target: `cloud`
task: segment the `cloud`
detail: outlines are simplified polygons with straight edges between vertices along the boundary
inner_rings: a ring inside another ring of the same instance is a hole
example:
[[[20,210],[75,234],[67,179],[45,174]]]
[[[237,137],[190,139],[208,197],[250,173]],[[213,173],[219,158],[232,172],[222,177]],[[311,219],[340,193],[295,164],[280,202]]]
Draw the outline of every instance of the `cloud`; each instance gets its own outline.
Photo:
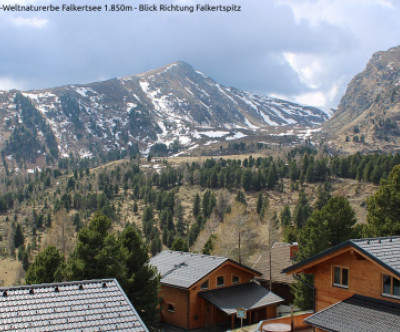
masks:
[[[295,101],[303,100],[312,105],[323,103],[328,107],[336,107],[349,82],[354,75],[362,70],[373,53],[398,45],[400,38],[400,2],[396,0],[247,0],[241,1],[242,13],[189,13],[163,12],[41,13],[34,16],[30,13],[2,13],[0,21],[2,51],[0,55],[0,77],[6,77],[15,82],[24,82],[25,87],[31,89],[45,88],[73,83],[86,83],[105,78],[121,77],[146,71],[179,60],[184,60],[222,84],[263,95],[279,95]],[[172,0],[175,4],[207,3],[207,0]],[[219,0],[221,4],[232,4],[232,0]],[[20,3],[32,3],[34,0],[16,0]]]
[[[50,3],[50,0],[13,0],[14,1],[6,0],[0,0],[0,5],[28,5],[38,3],[42,4],[46,3]]]
[[[291,97],[295,102],[306,105],[310,105],[322,108],[323,109],[328,112],[333,101],[337,99],[338,93],[338,83],[334,82],[331,87],[329,91],[322,90],[318,90],[311,92],[306,93],[297,95]]]
[[[297,23],[306,20],[314,26],[317,26],[324,22],[334,25],[341,26],[351,26],[360,20],[353,13],[364,13],[371,17],[375,16],[374,10],[390,10],[395,8],[395,4],[393,0],[310,0],[277,0],[277,4],[288,6],[292,10]]]
[[[312,55],[306,54],[297,54],[289,52],[284,52],[283,55],[286,60],[297,74],[299,75],[300,80],[310,88],[315,90],[321,83],[319,78],[320,74],[324,72],[326,68],[322,63],[323,59],[319,59],[318,57]]]
[[[18,26],[37,28],[41,28],[45,27],[48,23],[49,21],[46,19],[41,19],[36,17],[30,18],[17,17],[11,19],[12,23]]]
[[[0,90],[12,90],[10,89],[24,90],[26,86],[25,82],[21,81],[17,81],[11,78],[7,77],[0,77]]]

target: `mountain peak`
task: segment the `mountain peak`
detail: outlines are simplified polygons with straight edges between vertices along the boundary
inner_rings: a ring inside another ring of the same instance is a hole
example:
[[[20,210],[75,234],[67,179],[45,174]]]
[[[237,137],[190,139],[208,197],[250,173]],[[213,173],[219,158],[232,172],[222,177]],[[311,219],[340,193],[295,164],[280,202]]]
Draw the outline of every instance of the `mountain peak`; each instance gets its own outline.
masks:
[[[21,141],[21,134],[29,131],[30,138],[41,132],[29,153],[35,157],[40,152],[40,158],[46,158],[50,150],[54,152],[54,156],[67,156],[70,152],[84,156],[95,155],[101,151],[126,151],[138,146],[142,151],[146,151],[156,143],[170,144],[177,141],[186,149],[212,141],[227,142],[249,136],[263,135],[270,132],[272,127],[287,126],[289,131],[294,125],[310,127],[323,123],[328,117],[316,108],[304,107],[294,103],[256,95],[219,84],[209,77],[197,71],[187,62],[178,61],[156,69],[143,73],[122,78],[88,84],[72,85],[46,90],[25,92],[17,100],[12,92],[0,98],[0,107],[5,113],[7,126],[0,134],[0,148],[2,142]],[[41,126],[30,131],[36,124],[29,123],[31,113],[41,120]],[[13,155],[10,143],[6,151],[6,155]],[[46,146],[46,151],[40,147]]]
[[[370,151],[399,151],[400,139],[400,130],[397,125],[400,118],[400,45],[387,50],[374,53],[368,62],[364,71],[356,75],[349,84],[345,94],[342,98],[337,111],[324,125],[323,129],[337,146],[341,149],[353,151],[352,149]],[[354,145],[355,141],[359,145]]]
[[[149,76],[162,74],[170,72],[174,73],[185,74],[190,73],[194,73],[194,70],[192,66],[186,62],[182,61],[176,61],[164,66],[134,75],[133,76],[140,77],[149,77]]]

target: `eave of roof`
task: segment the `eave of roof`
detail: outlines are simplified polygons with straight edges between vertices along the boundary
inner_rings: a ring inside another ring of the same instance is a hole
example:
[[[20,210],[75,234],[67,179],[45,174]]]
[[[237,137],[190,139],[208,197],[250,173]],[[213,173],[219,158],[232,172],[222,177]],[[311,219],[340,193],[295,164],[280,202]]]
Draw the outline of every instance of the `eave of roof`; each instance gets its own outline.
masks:
[[[314,263],[320,259],[328,256],[343,248],[350,247],[354,249],[360,253],[366,256],[373,261],[377,263],[387,270],[391,272],[396,276],[400,277],[400,271],[398,271],[382,261],[375,256],[358,245],[356,241],[361,239],[355,240],[348,240],[343,242],[320,253],[298,263],[294,265],[284,269],[281,272],[289,274],[295,273],[303,268],[307,267],[308,268],[316,265],[312,263]],[[366,238],[365,241],[371,240],[369,241],[380,239],[378,238]],[[379,238],[382,239],[389,239],[394,237]]]
[[[367,297],[356,294],[345,300],[334,304],[306,318],[305,322],[323,330],[335,332],[352,332],[356,331],[375,332],[400,332],[399,319],[400,321],[400,304]]]
[[[252,310],[268,306],[277,303],[285,301],[279,296],[265,288],[253,282],[248,283],[206,291],[199,292],[198,295],[202,297],[209,302],[224,312],[228,315],[235,314],[238,307],[248,310]]]

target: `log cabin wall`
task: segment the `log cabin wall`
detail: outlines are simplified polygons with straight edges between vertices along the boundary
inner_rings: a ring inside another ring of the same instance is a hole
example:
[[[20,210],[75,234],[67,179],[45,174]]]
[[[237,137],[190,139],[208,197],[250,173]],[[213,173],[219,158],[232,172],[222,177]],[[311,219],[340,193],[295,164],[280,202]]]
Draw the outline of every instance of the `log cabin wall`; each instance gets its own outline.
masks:
[[[357,252],[347,251],[336,257],[323,261],[314,267],[307,270],[307,273],[314,273],[314,284],[316,292],[316,312],[322,310],[331,305],[344,300],[355,294],[362,295],[378,299],[400,303],[400,299],[396,299],[382,295],[382,278],[383,274],[394,276],[394,275],[375,262],[358,254]],[[338,267],[348,269],[349,274],[348,281],[348,287],[346,288],[333,285],[333,270],[335,266]]]
[[[187,290],[161,285],[160,295],[163,300],[161,307],[161,321],[171,325],[177,326],[186,329],[188,328],[188,290]],[[170,311],[169,305],[174,305],[174,311]]]

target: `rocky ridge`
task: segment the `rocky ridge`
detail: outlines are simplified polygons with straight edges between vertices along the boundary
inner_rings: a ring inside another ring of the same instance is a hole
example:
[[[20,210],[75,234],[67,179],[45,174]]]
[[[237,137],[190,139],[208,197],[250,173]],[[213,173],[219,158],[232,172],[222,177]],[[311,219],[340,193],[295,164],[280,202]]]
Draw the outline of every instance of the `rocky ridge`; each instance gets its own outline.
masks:
[[[42,156],[63,157],[72,153],[81,157],[93,156],[102,151],[124,150],[138,148],[144,153],[155,143],[170,144],[174,142],[187,149],[193,148],[196,144],[216,139],[223,140],[233,140],[262,132],[269,133],[273,127],[281,127],[290,130],[294,127],[313,128],[322,124],[329,117],[318,108],[305,106],[282,100],[253,94],[219,84],[203,73],[196,71],[186,62],[176,62],[164,67],[140,74],[95,83],[80,85],[70,85],[49,89],[23,92],[17,91],[0,91],[0,115],[3,125],[0,130],[0,146],[3,150],[3,156],[11,160],[16,157],[34,160]],[[22,152],[18,150],[20,146],[31,147]],[[32,141],[37,141],[31,148]]]
[[[382,52],[378,52],[374,54],[363,72],[356,75],[349,84],[345,94],[342,98],[337,110],[333,115],[323,126],[322,131],[328,144],[338,151],[348,152],[352,153],[356,151],[371,152],[400,152],[400,46]]]

